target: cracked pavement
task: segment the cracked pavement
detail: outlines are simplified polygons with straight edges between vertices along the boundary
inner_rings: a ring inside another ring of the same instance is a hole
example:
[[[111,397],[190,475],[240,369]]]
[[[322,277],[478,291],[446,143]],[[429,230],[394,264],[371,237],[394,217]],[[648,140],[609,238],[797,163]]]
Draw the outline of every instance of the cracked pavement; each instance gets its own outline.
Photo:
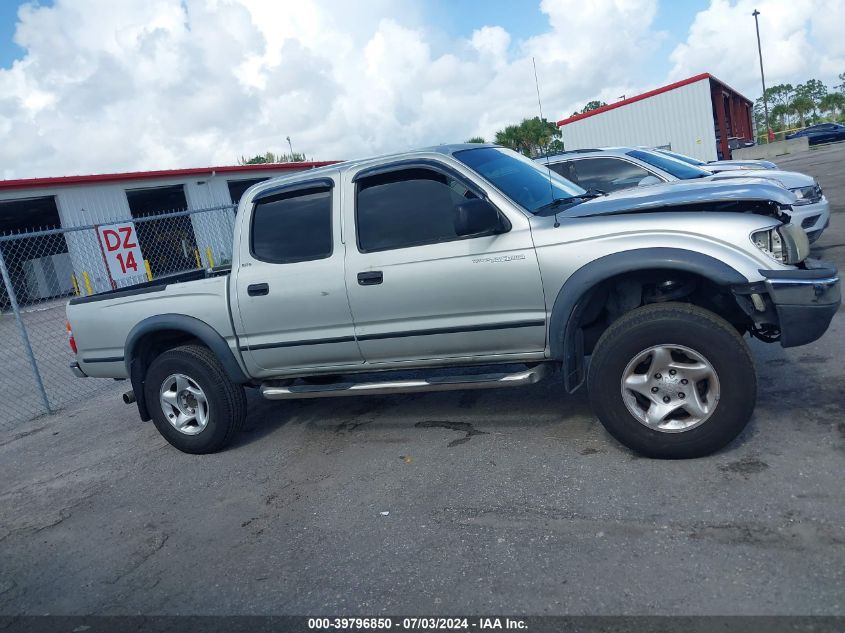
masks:
[[[613,441],[590,414],[584,394],[566,396],[556,378],[522,389],[271,403],[251,394],[247,428],[232,448],[214,456],[188,456],[174,450],[118,398],[119,386],[64,411],[0,433],[0,614],[493,614],[845,614],[845,386],[845,320],[841,310],[828,334],[816,344],[791,350],[752,342],[759,383],[758,405],[752,423],[739,440],[716,456],[684,462],[642,460]],[[845,212],[844,144],[778,162],[817,175],[833,205],[833,222],[814,251],[845,268]]]

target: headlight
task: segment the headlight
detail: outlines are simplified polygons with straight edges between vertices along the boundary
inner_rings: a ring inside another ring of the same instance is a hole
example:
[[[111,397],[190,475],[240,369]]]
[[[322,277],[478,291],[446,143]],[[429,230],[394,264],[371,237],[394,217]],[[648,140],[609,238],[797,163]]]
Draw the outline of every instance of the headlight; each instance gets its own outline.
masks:
[[[814,183],[813,185],[791,189],[789,190],[797,197],[797,201],[793,204],[797,206],[811,204],[817,202],[822,198],[822,191],[818,183]]]
[[[809,241],[806,234],[801,227],[792,224],[788,224],[755,232],[751,235],[751,239],[755,246],[777,261],[786,264],[795,264],[804,260],[809,254]]]

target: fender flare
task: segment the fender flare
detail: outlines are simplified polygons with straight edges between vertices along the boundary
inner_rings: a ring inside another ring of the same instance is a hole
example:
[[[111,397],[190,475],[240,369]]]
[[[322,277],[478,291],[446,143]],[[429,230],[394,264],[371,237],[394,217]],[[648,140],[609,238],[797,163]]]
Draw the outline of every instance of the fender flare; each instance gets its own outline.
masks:
[[[250,382],[224,338],[208,324],[194,317],[178,314],[163,314],[149,317],[136,324],[128,334],[124,348],[124,355],[127,372],[131,382],[142,420],[149,420],[150,416],[144,394],[144,380],[146,369],[138,353],[138,344],[144,336],[160,331],[178,331],[196,337],[212,351],[218,359],[230,380],[237,384],[245,384]]]
[[[584,299],[600,283],[619,274],[641,270],[674,270],[698,274],[722,286],[747,283],[748,279],[732,267],[714,257],[690,250],[664,247],[655,247],[618,252],[598,258],[586,264],[574,272],[561,287],[554,302],[549,321],[549,342],[551,358],[562,362],[565,388],[570,394],[578,389],[584,381],[583,362],[583,342],[578,335],[580,328],[575,324]]]

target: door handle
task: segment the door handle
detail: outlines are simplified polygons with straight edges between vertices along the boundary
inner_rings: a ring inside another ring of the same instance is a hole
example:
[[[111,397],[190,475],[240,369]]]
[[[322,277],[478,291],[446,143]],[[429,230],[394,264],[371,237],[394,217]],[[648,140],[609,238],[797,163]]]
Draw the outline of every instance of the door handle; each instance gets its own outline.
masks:
[[[252,284],[247,287],[247,292],[249,296],[263,296],[269,294],[269,283],[259,283],[257,284]]]
[[[362,272],[358,273],[357,277],[359,285],[365,286],[366,285],[377,285],[383,283],[383,271],[369,271],[367,272]]]

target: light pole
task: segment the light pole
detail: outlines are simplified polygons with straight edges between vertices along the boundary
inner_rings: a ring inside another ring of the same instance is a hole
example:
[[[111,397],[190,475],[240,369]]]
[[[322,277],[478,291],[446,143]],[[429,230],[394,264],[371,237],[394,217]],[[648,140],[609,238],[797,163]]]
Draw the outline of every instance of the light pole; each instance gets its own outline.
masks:
[[[286,139],[289,144],[290,152],[291,156],[291,160],[293,160],[293,152],[291,140],[290,136],[287,136]]]
[[[757,38],[761,77],[763,92],[763,99],[766,134],[766,142],[769,143],[769,118],[767,102],[766,90],[762,56],[758,17],[761,13],[755,9],[752,14],[755,20],[755,25]]]

